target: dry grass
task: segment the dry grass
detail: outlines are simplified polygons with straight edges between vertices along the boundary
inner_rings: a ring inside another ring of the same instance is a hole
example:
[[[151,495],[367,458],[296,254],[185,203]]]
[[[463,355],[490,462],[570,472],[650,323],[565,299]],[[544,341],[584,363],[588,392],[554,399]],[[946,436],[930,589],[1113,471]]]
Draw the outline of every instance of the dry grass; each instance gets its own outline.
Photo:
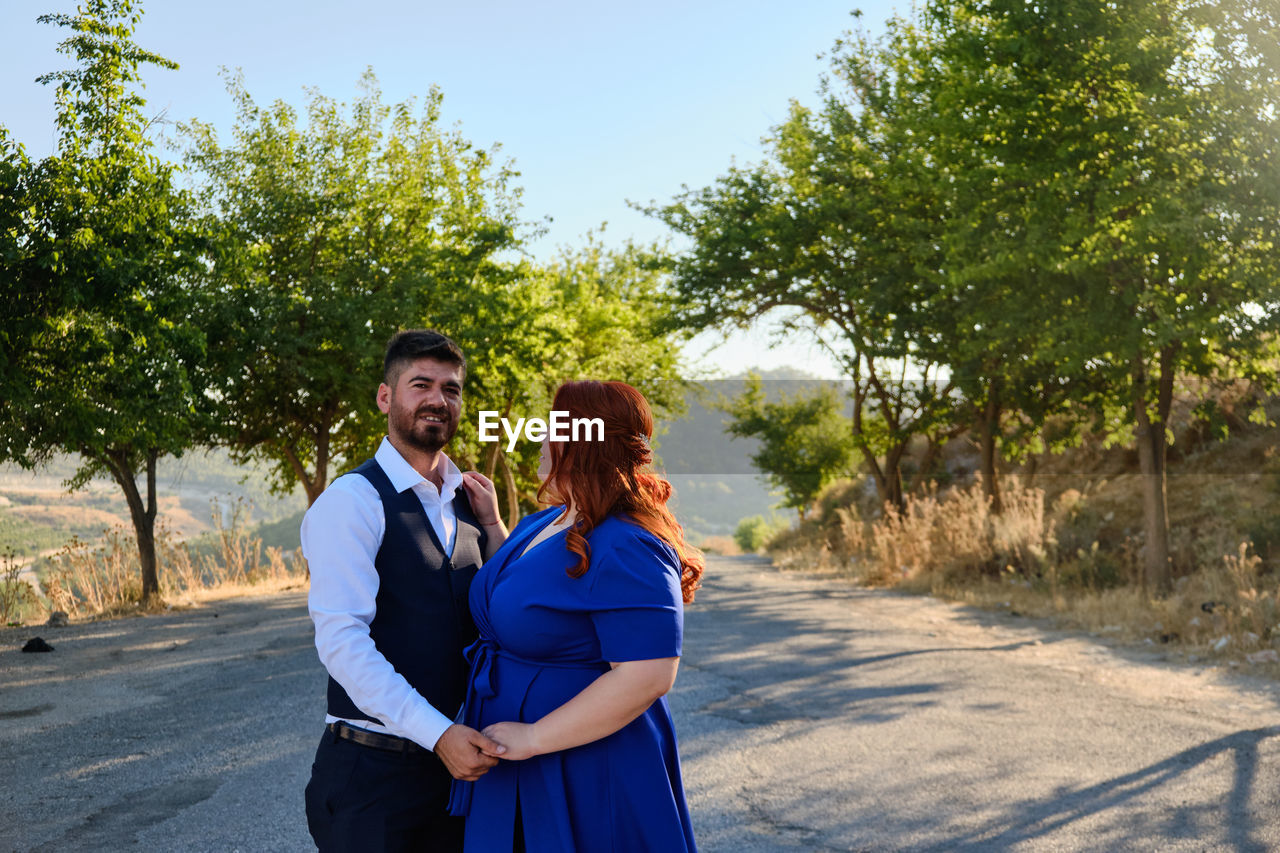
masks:
[[[706,536],[697,544],[703,552],[726,556],[734,556],[742,554],[742,550],[732,538],[727,536],[718,535],[714,536]]]
[[[274,577],[267,577],[252,583],[230,581],[213,586],[198,587],[188,589],[170,599],[169,604],[175,606],[189,606],[229,598],[269,594],[305,588],[307,581],[306,573],[287,573]]]
[[[165,519],[156,524],[156,546],[162,598],[171,604],[187,603],[249,592],[267,592],[296,586],[306,581],[307,569],[300,549],[286,555],[280,548],[263,548],[261,540],[248,533],[249,517],[245,501],[236,501],[226,513],[216,502],[213,507],[214,548],[200,553],[176,537]],[[95,545],[76,539],[52,557],[41,581],[46,612],[63,611],[73,618],[97,618],[139,611],[141,594],[141,574],[135,539],[130,531],[120,526],[104,531],[103,543]]]
[[[803,528],[770,541],[770,552],[784,563],[817,561],[821,567],[841,569],[867,583],[879,585],[901,585],[933,591],[959,577],[974,578],[997,575],[1007,571],[1026,575],[1043,572],[1057,546],[1054,537],[1055,521],[1046,517],[1043,490],[1022,487],[1015,479],[1005,484],[1005,510],[1000,516],[991,512],[980,483],[940,495],[936,490],[909,500],[902,511],[887,506],[878,518],[864,519],[857,505],[834,506],[808,530]]]
[[[22,624],[30,613],[41,612],[38,595],[31,583],[21,578],[24,568],[24,563],[11,548],[0,552],[0,625]]]
[[[1023,485],[1015,475],[1003,479],[1004,513],[993,515],[979,483],[911,498],[901,512],[868,508],[848,483],[833,488],[841,496],[818,507],[801,526],[774,538],[767,549],[778,565],[832,571],[864,583],[928,593],[981,606],[1054,619],[1061,624],[1140,642],[1174,645],[1195,656],[1243,657],[1255,663],[1280,662],[1280,572],[1268,568],[1247,532],[1257,522],[1258,488],[1266,472],[1233,476],[1185,473],[1171,481],[1184,490],[1170,497],[1176,581],[1170,593],[1160,598],[1144,593],[1139,582],[1142,553],[1141,503],[1135,476],[1114,470],[1110,478],[1085,482],[1081,488],[1057,488],[1051,499],[1042,488]]]

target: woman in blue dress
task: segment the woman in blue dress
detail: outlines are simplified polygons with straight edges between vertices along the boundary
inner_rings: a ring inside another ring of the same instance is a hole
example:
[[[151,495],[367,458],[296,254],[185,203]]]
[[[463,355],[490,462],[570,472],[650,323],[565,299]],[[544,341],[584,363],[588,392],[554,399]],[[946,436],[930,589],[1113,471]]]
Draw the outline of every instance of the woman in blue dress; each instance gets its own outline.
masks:
[[[703,569],[701,553],[684,542],[682,530],[666,506],[672,487],[651,468],[652,414],[642,394],[622,382],[572,382],[557,390],[552,408],[574,418],[603,419],[603,440],[545,441],[540,462],[540,501],[553,506],[524,519],[475,577],[469,602],[481,638],[470,648],[471,682],[464,710],[465,722],[506,747],[500,763],[475,782],[455,782],[450,810],[466,816],[466,851],[528,850],[532,853],[696,850],[681,779],[675,732],[665,695],[673,685],[681,652],[683,603],[691,601]],[[497,500],[475,512],[497,519]]]

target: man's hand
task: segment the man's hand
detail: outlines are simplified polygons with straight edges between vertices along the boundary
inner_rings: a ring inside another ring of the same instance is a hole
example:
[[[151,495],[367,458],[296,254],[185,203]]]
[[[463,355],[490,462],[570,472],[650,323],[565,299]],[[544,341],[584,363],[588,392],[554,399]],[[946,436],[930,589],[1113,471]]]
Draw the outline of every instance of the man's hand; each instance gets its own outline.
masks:
[[[438,739],[434,750],[454,778],[464,781],[475,781],[498,762],[498,757],[506,751],[505,746],[469,727],[454,723]]]

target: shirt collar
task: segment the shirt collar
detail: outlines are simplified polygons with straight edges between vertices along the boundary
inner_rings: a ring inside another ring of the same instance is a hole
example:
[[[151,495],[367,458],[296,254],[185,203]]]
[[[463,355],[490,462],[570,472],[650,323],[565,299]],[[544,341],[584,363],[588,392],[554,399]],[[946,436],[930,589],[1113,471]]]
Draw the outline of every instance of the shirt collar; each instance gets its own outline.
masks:
[[[375,459],[389,479],[394,488],[401,493],[421,483],[430,485],[429,493],[435,494],[436,490],[433,484],[409,464],[385,436],[375,455]],[[442,485],[438,492],[441,502],[452,500],[462,481],[461,471],[442,451],[439,455],[443,478]]]

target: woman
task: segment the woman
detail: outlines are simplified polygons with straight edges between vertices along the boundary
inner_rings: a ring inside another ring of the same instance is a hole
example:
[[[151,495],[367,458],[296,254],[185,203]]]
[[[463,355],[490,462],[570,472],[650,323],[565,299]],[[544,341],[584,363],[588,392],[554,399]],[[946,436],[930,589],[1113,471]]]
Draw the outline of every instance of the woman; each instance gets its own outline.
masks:
[[[471,587],[470,606],[481,637],[467,652],[473,664],[464,721],[506,747],[501,763],[475,782],[454,782],[451,812],[467,815],[467,851],[691,851],[696,850],[683,792],[673,724],[664,695],[673,685],[681,652],[683,602],[691,601],[703,569],[701,553],[684,543],[682,529],[666,507],[672,487],[651,469],[652,414],[642,394],[622,382],[571,382],[557,390],[552,408],[576,418],[603,418],[603,441],[544,442],[539,471],[539,500],[554,505],[523,520],[478,573]],[[474,508],[481,519],[497,517],[496,498]]]

